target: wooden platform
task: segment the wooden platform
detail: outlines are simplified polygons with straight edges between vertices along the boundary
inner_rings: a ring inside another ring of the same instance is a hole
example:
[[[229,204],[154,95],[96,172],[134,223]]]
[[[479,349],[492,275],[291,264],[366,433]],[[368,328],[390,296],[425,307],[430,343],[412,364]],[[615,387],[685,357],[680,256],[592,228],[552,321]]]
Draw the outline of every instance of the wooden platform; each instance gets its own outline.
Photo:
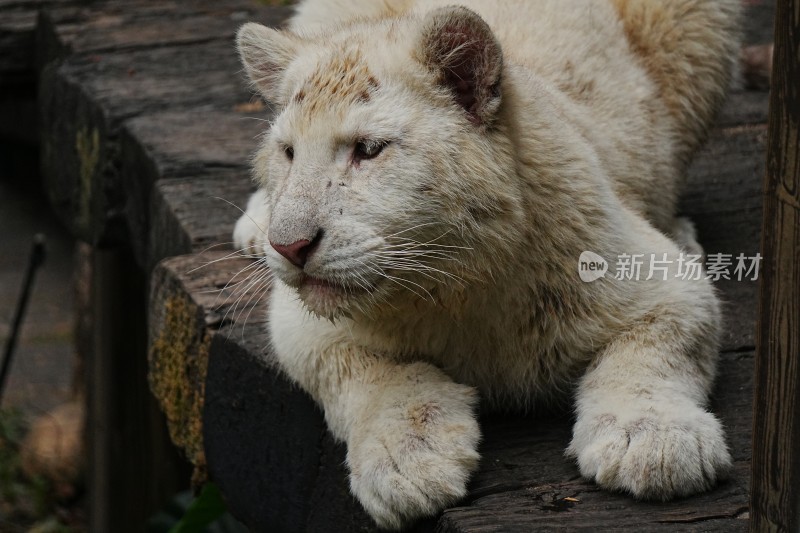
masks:
[[[39,18],[36,41],[40,90],[43,169],[52,206],[76,235],[98,246],[130,246],[139,269],[150,274],[149,362],[151,386],[170,422],[170,435],[196,466],[196,480],[208,476],[220,485],[233,514],[256,531],[371,531],[375,526],[348,492],[343,446],[333,442],[314,403],[270,366],[262,308],[252,294],[225,285],[250,263],[244,259],[226,259],[228,242],[233,225],[251,190],[247,160],[270,113],[246,91],[231,41],[236,27],[248,19],[275,25],[288,15],[287,9],[263,7],[244,0],[214,0],[158,2],[108,1],[80,6],[49,4]],[[756,283],[731,281],[717,284],[726,304],[726,325],[713,409],[724,420],[735,462],[732,478],[707,494],[665,504],[638,503],[626,496],[608,493],[581,479],[574,464],[562,455],[570,437],[571,421],[569,413],[539,417],[483,417],[482,465],[461,505],[417,526],[416,530],[448,532],[520,531],[580,528],[695,531],[738,531],[747,529]],[[693,165],[681,210],[695,221],[706,251],[752,255],[758,252],[767,103],[767,93],[738,90],[732,94],[708,144]],[[772,9],[770,3],[752,3],[747,30],[749,42],[763,42]]]

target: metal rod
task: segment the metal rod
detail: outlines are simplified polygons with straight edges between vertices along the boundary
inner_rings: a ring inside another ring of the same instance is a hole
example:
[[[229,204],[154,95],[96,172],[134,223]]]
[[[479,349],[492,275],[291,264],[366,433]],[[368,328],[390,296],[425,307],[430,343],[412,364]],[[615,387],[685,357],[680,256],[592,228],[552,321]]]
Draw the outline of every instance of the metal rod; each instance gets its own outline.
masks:
[[[16,345],[19,332],[27,306],[36,271],[44,263],[45,257],[45,237],[41,234],[35,235],[31,253],[23,284],[23,290],[17,303],[17,307],[9,336],[7,340],[4,352],[2,364],[0,367],[0,403],[1,405],[8,373],[10,369],[14,351]]]

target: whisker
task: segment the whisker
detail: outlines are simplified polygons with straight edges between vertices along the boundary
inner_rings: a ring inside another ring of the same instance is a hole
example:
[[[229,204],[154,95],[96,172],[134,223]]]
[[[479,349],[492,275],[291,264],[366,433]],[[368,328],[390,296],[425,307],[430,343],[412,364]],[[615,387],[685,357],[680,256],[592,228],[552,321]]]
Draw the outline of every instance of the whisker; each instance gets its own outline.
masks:
[[[249,277],[250,281],[247,286],[243,288],[239,297],[234,304],[232,319],[234,322],[238,321],[236,312],[240,303],[251,291],[256,286],[260,283],[265,280],[271,279],[272,272],[267,269],[260,271],[256,271]],[[247,303],[251,302],[249,299]],[[246,308],[246,304],[244,308]]]
[[[253,223],[264,236],[267,236],[267,234],[261,226],[244,210],[232,202],[226,199],[216,196],[212,196],[210,197],[222,201],[230,205],[235,208],[239,211],[245,216],[253,222]]]
[[[410,259],[419,258],[424,258],[448,260],[449,261],[456,260],[459,258],[452,253],[433,251],[404,251],[400,252],[392,251],[382,251],[375,254],[387,258],[394,258],[401,259],[412,258]]]
[[[427,265],[407,265],[388,263],[380,263],[380,266],[391,270],[395,270],[417,272],[430,279],[436,281],[441,281],[443,280],[432,275],[433,274],[438,274],[452,280],[462,286],[466,280],[455,275],[455,274]]]
[[[389,235],[386,237],[387,239],[393,237],[400,235],[407,232],[412,231],[419,228],[437,224],[437,222],[431,222],[427,223],[422,223],[415,226],[413,226]]]
[[[219,292],[218,297],[214,304],[216,305],[220,296],[230,288],[235,293],[236,288],[243,283],[247,282],[252,276],[257,274],[260,267],[264,267],[265,263],[260,260],[250,262],[250,263],[235,273],[230,279],[221,289],[209,291],[207,292]],[[243,279],[236,279],[240,276],[249,270],[254,270]]]
[[[396,283],[405,288],[419,297],[423,299],[428,300],[426,298],[404,284],[404,283],[408,283],[417,287],[427,294],[429,298],[433,301],[433,296],[425,288],[418,284],[412,281],[399,278],[392,276],[388,274],[384,271],[380,269],[375,268],[365,264],[366,267],[374,272],[379,275]]]
[[[231,322],[235,324],[237,315],[237,310],[240,303],[248,293],[250,288],[255,284],[259,282],[264,273],[258,273],[254,274],[254,278],[241,292],[234,302],[226,311],[222,319],[223,323],[227,321],[229,315],[231,315]]]
[[[254,120],[267,123],[272,123],[272,120],[258,117],[250,116],[242,116],[238,118],[240,118],[244,120]]]
[[[244,333],[245,327],[253,311],[258,307],[261,300],[265,293],[269,292],[269,290],[272,284],[272,277],[270,276],[263,281],[254,291],[254,295],[250,298],[257,296],[256,300],[253,304],[250,309],[242,324],[242,338],[244,341]],[[249,299],[245,307],[251,303]]]
[[[263,257],[262,255],[258,254],[247,254],[243,253],[246,248],[244,248],[239,250],[235,250],[219,258],[214,259],[200,265],[186,272],[185,274],[190,274],[196,272],[196,271],[216,263],[222,261],[235,258],[256,259]]]

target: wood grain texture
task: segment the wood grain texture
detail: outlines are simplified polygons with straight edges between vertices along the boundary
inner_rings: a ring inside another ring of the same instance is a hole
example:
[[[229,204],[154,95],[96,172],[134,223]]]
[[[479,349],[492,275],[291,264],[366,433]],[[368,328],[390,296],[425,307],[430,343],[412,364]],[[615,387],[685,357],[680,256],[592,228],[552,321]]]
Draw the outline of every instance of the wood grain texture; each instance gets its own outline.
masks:
[[[120,130],[125,121],[140,116],[194,109],[196,118],[210,111],[228,111],[251,98],[239,73],[239,65],[232,42],[235,30],[246,17],[275,25],[286,16],[288,10],[261,7],[252,2],[247,10],[237,1],[225,8],[210,2],[195,4],[168,4],[164,7],[137,7],[113,2],[79,9],[74,19],[67,15],[44,17],[39,33],[40,56],[44,57],[40,74],[40,121],[42,128],[42,164],[47,192],[56,211],[74,234],[94,244],[109,245],[126,241],[125,198],[121,170]],[[146,182],[140,198],[149,198],[150,183]],[[88,24],[90,32],[78,32],[74,26]],[[164,35],[160,42],[153,34]]]
[[[72,57],[61,63],[52,63],[42,71],[40,82],[42,141],[42,163],[46,190],[55,209],[73,233],[89,242],[102,245],[123,242],[125,195],[120,174],[121,162],[119,135],[123,121],[142,114],[212,106],[232,108],[237,102],[250,99],[235,73],[238,66],[229,42],[214,42],[194,47],[145,50],[100,57]],[[200,92],[194,84],[209,88]],[[201,69],[200,65],[207,65],[209,70]]]
[[[239,107],[233,103],[228,109],[199,108],[140,116],[127,122],[121,136],[122,183],[125,194],[125,211],[132,245],[140,265],[149,269],[159,260],[170,255],[184,254],[197,249],[194,245],[211,244],[212,237],[219,237],[222,242],[229,242],[233,224],[240,212],[225,201],[244,209],[248,195],[242,192],[252,190],[248,161],[257,144],[258,135],[264,130],[266,113],[256,115],[235,111]],[[199,222],[206,233],[189,238],[186,248],[169,248],[170,243],[178,244],[169,236],[194,234],[200,229]],[[190,194],[184,197],[174,194],[165,197],[161,194],[175,189],[165,184],[174,179],[180,179],[180,189]],[[154,217],[162,215],[166,211],[185,214],[184,218],[160,219],[158,223],[150,223]],[[196,223],[192,228],[167,227],[162,224],[171,220],[180,223]],[[188,186],[191,179],[197,180],[197,187]],[[175,205],[164,204],[161,200],[174,201]],[[189,206],[198,207],[200,211],[191,212]]]
[[[190,256],[179,256],[166,260],[154,270],[151,281],[148,322],[148,379],[151,390],[165,413],[172,441],[181,448],[195,467],[194,483],[203,483],[206,478],[206,465],[202,434],[202,418],[209,350],[212,338],[219,329],[236,318],[251,319],[256,323],[262,322],[263,307],[254,310],[256,299],[252,298],[253,293],[242,290],[246,286],[248,274],[255,272],[253,262],[229,257],[228,252],[212,251]]]
[[[37,25],[37,11],[47,6],[68,5],[78,0],[17,0],[0,2],[0,141],[22,142],[33,148],[38,142],[36,88],[37,78],[35,37]],[[3,169],[7,171],[8,163],[5,154],[2,159]]]
[[[751,506],[753,531],[800,531],[800,371],[800,64],[797,59],[800,48],[800,0],[782,0],[778,3],[775,28],[775,49],[770,106],[767,160],[763,199],[764,205],[762,251],[763,267],[759,306],[759,325],[757,337],[756,382]]]
[[[37,47],[43,132],[42,155],[46,189],[55,208],[76,235],[98,246],[123,248],[131,244],[126,195],[121,169],[127,164],[138,170],[153,170],[135,191],[145,218],[151,211],[149,204],[153,182],[166,176],[156,162],[149,159],[146,140],[126,163],[120,143],[127,121],[150,114],[196,110],[192,116],[201,117],[214,112],[235,112],[236,104],[251,100],[242,82],[232,40],[236,27],[247,19],[271,21],[285,17],[286,9],[266,9],[253,2],[233,1],[219,2],[86,2],[78,8],[52,9],[39,19]],[[119,302],[136,298],[141,305],[146,285],[137,281],[147,274],[128,257],[127,271],[103,270],[116,287],[106,287],[104,303],[96,310],[105,317],[97,331],[98,345],[112,348],[132,335],[112,335],[127,326],[137,342],[126,342],[123,350],[100,350],[90,363],[97,374],[90,387],[93,406],[98,414],[89,441],[95,459],[89,481],[91,526],[93,531],[142,531],[147,517],[177,491],[189,484],[189,473],[184,470],[176,474],[174,450],[167,437],[167,428],[146,382],[145,313],[141,306],[119,306]],[[204,479],[200,417],[207,347],[214,325],[213,305],[207,301],[176,296],[167,300],[152,317],[154,322],[150,363],[151,384],[170,423],[170,437],[195,464],[195,481]],[[192,160],[182,169],[185,158],[168,168],[187,179],[228,169]],[[193,250],[194,234],[165,243],[162,252],[169,255]],[[194,219],[177,207],[165,217],[172,235],[183,234],[182,221]],[[163,293],[190,294],[173,289],[166,279],[155,286]],[[240,172],[238,183],[248,187],[246,172]],[[185,197],[183,206],[198,204]],[[188,147],[194,140],[184,135]],[[113,301],[120,291],[127,295]],[[233,273],[225,272],[227,282]]]
[[[35,35],[37,23],[37,14],[39,9],[72,4],[77,0],[15,0],[0,2],[0,95],[13,86],[26,85],[35,82]]]
[[[175,493],[188,487],[189,470],[171,443],[164,422],[164,417],[147,387],[146,332],[144,318],[147,301],[145,293],[146,279],[142,272],[137,270],[131,256],[123,250],[93,251],[92,282],[93,336],[92,348],[86,356],[87,396],[87,438],[88,460],[87,484],[90,495],[87,504],[87,520],[90,531],[140,533],[150,516],[164,506]]]
[[[745,125],[760,124],[766,123],[768,110],[768,101],[763,92],[751,90],[735,89],[730,93],[717,118],[717,126],[721,128],[728,128]]]
[[[27,6],[23,8],[6,8],[1,11],[2,15],[0,19],[0,48],[3,52],[0,56],[0,89],[17,84],[28,83],[35,80],[34,71],[34,31],[36,19],[36,6]]]
[[[318,483],[322,468],[330,467],[322,455],[325,430],[322,416],[312,400],[290,383],[263,359],[263,350],[266,344],[264,323],[257,321],[248,321],[250,325],[242,331],[249,342],[240,342],[242,328],[230,328],[227,334],[218,334],[212,343],[203,420],[203,431],[210,476],[220,487],[228,503],[229,510],[240,520],[256,531],[300,531],[313,509],[311,497]],[[328,522],[320,531],[333,530],[342,531],[342,522]],[[344,478],[337,476],[336,481],[340,486]],[[327,501],[323,506],[330,507],[334,502]]]
[[[718,129],[714,131],[706,145],[697,155],[689,170],[686,187],[679,206],[681,214],[689,217],[695,225],[706,253],[744,254],[749,257],[755,256],[759,249],[761,213],[761,178],[763,171],[766,128],[763,124]],[[716,285],[724,305],[725,326],[721,341],[722,351],[755,347],[756,300],[757,282],[747,282],[720,280]],[[764,101],[766,94],[754,92]],[[746,306],[740,304],[745,301],[754,303]]]
[[[157,181],[150,201],[150,228],[145,261],[148,268],[166,257],[200,251],[230,241],[235,221],[242,214],[237,207],[244,209],[247,201],[254,188],[246,171],[237,169],[231,170],[220,169],[203,175]],[[225,243],[225,249],[231,246]]]
[[[753,352],[722,354],[719,384],[713,398],[712,408],[721,418],[726,428],[735,466],[731,478],[708,493],[668,503],[636,502],[628,496],[601,491],[593,484],[582,480],[576,466],[561,454],[571,436],[571,419],[568,414],[541,419],[510,417],[504,420],[493,418],[483,421],[485,440],[482,447],[481,469],[471,484],[467,504],[447,511],[443,515],[437,531],[444,532],[570,530],[586,528],[598,530],[639,528],[644,531],[678,530],[683,531],[734,531],[746,529],[749,475],[752,373]]]
[[[72,0],[72,4],[51,7],[44,11],[39,24],[40,30],[54,38],[48,42],[56,47],[48,50],[50,56],[64,57],[68,55],[92,53],[97,54],[115,53],[126,50],[201,43],[216,39],[227,40],[232,36],[231,29],[249,20],[263,20],[267,23],[275,23],[275,14],[281,20],[286,17],[286,9],[274,8],[268,17],[258,4],[249,0],[195,0],[188,2],[173,0],[154,2],[146,0],[107,0],[100,4],[88,2],[78,3]]]

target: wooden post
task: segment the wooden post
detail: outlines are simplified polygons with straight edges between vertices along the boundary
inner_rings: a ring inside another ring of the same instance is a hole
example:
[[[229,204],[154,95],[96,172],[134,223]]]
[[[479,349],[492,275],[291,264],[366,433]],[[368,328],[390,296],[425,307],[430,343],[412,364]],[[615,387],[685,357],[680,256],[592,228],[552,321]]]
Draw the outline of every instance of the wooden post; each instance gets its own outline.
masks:
[[[751,497],[751,531],[800,531],[800,86],[800,0],[778,0],[775,22],[775,41],[772,84],[770,97],[767,164],[764,185],[764,203],[761,253],[763,257],[761,277],[755,384],[753,450]]]
[[[145,315],[146,285],[143,273],[137,269],[131,252],[123,249],[105,250],[94,249],[92,270],[93,348],[86,360],[88,469],[87,480],[89,492],[89,532],[133,533],[145,531],[148,518],[165,505],[175,493],[188,487],[190,472],[169,441],[166,425],[147,384],[146,329]]]

